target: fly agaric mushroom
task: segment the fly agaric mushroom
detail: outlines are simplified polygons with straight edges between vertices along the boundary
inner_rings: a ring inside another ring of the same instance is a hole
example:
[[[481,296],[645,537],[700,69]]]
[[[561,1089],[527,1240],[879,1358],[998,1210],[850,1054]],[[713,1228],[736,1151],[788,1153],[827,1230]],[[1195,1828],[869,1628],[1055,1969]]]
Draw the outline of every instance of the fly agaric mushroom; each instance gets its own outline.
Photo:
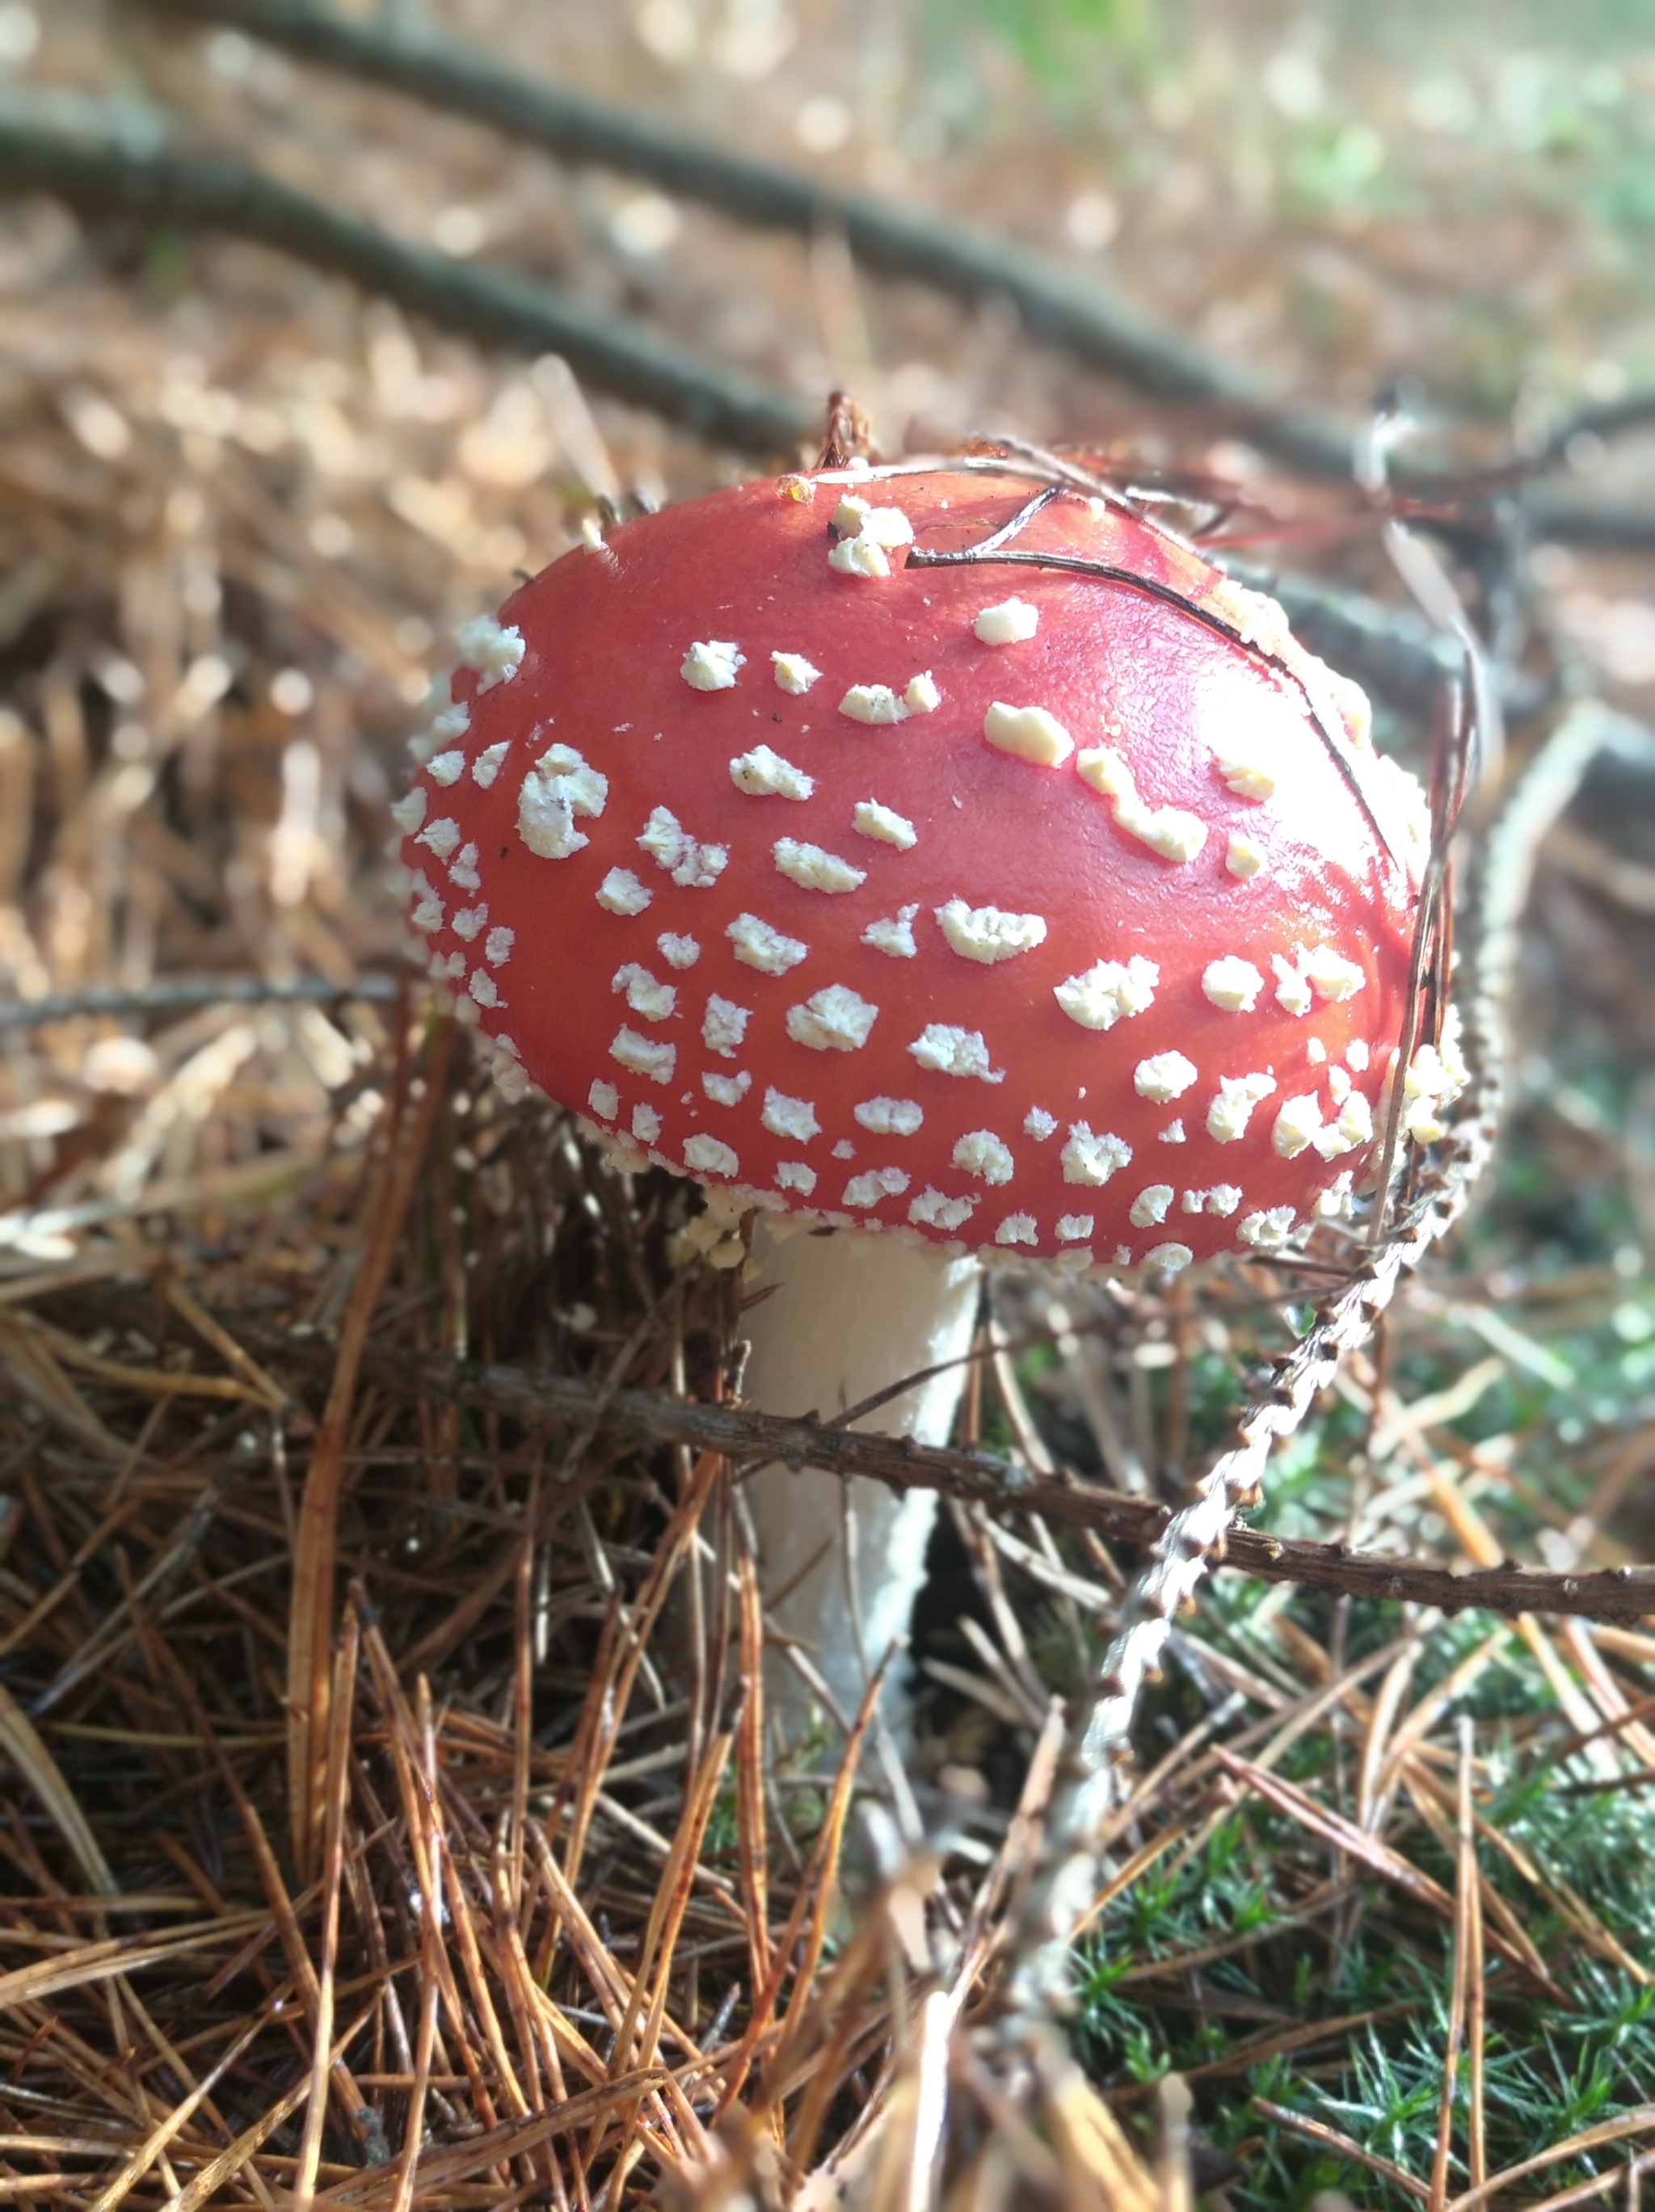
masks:
[[[532,1081],[619,1144],[707,1187],[720,1261],[743,1258],[733,1224],[756,1209],[752,1259],[775,1294],[752,1307],[749,1399],[772,1412],[828,1417],[938,1360],[955,1367],[873,1418],[879,1427],[945,1440],[973,1321],[977,1263],[1010,1258],[1170,1273],[1223,1250],[1269,1254],[1317,1216],[1339,1212],[1371,1167],[1405,1017],[1411,928],[1427,825],[1417,785],[1373,751],[1363,696],[1296,644],[1279,609],[1121,503],[983,465],[826,471],[746,483],[594,533],[461,635],[461,665],[399,807],[411,921],[510,1089]],[[838,1486],[770,1468],[749,1489],[772,1589],[817,1562],[778,1607],[847,1704],[863,1684],[845,1593]],[[904,1626],[922,1571],[931,1501],[864,1486],[857,1500],[866,1658]],[[1409,1073],[1412,1127],[1426,1131],[1453,1077],[1437,1060]]]

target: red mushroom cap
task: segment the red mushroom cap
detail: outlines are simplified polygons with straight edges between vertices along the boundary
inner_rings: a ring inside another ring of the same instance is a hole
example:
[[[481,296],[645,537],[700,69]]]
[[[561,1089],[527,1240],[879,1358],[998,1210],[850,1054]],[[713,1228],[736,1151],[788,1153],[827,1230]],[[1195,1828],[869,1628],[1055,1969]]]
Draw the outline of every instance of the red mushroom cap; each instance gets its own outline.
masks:
[[[1375,1146],[1380,1092],[1401,1035],[1423,821],[1417,786],[1371,749],[1362,696],[1295,644],[1275,602],[1240,588],[1183,544],[1106,502],[1062,492],[1029,517],[1007,550],[1106,565],[1117,577],[1034,564],[923,566],[910,554],[970,548],[1025,507],[1030,486],[1013,477],[941,470],[763,480],[628,521],[556,562],[461,637],[463,663],[399,809],[412,921],[461,1004],[532,1082],[660,1163],[770,1208],[1013,1255],[1173,1267],[1235,1244],[1269,1249],[1360,1181]]]

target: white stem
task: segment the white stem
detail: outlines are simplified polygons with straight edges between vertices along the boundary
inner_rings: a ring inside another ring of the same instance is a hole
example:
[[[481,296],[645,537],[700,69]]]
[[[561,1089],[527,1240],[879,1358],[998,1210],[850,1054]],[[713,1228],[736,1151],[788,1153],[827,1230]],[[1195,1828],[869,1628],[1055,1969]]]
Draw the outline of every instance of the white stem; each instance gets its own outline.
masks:
[[[963,1388],[977,1301],[979,1263],[861,1233],[776,1235],[761,1216],[751,1242],[761,1289],[776,1286],[743,1317],[743,1332],[752,1340],[744,1394],[759,1410],[798,1417],[813,1411],[827,1420],[908,1376],[943,1361],[958,1363],[858,1421],[856,1427],[938,1445],[946,1442]],[[843,1711],[855,1712],[870,1669],[909,1626],[935,1511],[934,1494],[913,1491],[897,1497],[877,1481],[771,1465],[758,1471],[745,1486],[760,1547],[763,1588],[776,1625],[801,1641]],[[766,1699],[789,1737],[798,1737],[807,1715],[808,1694],[792,1668],[772,1664],[766,1668]],[[844,1541],[847,1499],[855,1528],[855,1609]]]

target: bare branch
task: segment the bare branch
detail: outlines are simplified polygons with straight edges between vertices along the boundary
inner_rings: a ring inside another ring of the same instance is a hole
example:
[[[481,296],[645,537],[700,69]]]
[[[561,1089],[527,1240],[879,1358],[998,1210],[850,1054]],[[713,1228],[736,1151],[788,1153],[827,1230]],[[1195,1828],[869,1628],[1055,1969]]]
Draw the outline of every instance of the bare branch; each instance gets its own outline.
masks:
[[[1562,420],[1549,435],[1535,458],[1544,465],[1568,462],[1570,444],[1579,436],[1603,440],[1628,432],[1635,432],[1655,425],[1655,391],[1646,386],[1628,392],[1617,399],[1592,404]]]
[[[692,356],[636,325],[601,316],[563,293],[422,252],[229,157],[179,149],[152,115],[79,114],[71,120],[42,120],[12,112],[0,115],[0,192],[49,191],[94,221],[112,216],[217,230],[249,239],[345,277],[415,313],[477,341],[526,352],[558,351],[593,386],[679,423],[710,442],[765,455],[793,453],[817,427],[812,403]],[[1440,685],[1444,664],[1439,642],[1410,614],[1300,576],[1280,576],[1235,560],[1226,564],[1246,580],[1267,580],[1308,641],[1400,708],[1421,714]],[[1536,527],[1574,543],[1592,543],[1593,511],[1536,498]],[[1632,547],[1655,538],[1655,525],[1640,514],[1609,515],[1604,542]],[[1518,719],[1542,704],[1541,688],[1519,671],[1502,678],[1506,710]]]
[[[539,1373],[371,1344],[362,1357],[362,1377],[402,1394],[502,1415],[532,1426],[566,1426],[724,1454],[738,1465],[787,1464],[806,1479],[806,1469],[877,1480],[897,1490],[928,1490],[998,1512],[1028,1513],[1145,1549],[1158,1541],[1172,1516],[1162,1504],[1096,1488],[1071,1476],[1046,1477],[993,1455],[916,1444],[912,1440],[642,1391],[608,1392],[584,1377]],[[1463,1572],[1427,1561],[1356,1552],[1238,1527],[1208,1562],[1265,1579],[1337,1594],[1409,1602],[1451,1613],[1474,1607],[1506,1614],[1553,1613],[1616,1622],[1636,1621],[1655,1612],[1655,1571],[1622,1567],[1564,1574],[1532,1570],[1514,1560],[1493,1570]],[[336,1351],[326,1336],[291,1334],[227,1313],[219,1316],[248,1352],[268,1365],[323,1379],[332,1372]],[[137,1315],[137,1303],[120,1302],[123,1316]]]
[[[1542,488],[1529,491],[1523,512],[1530,535],[1542,541],[1607,551],[1647,552],[1655,548],[1655,514],[1646,504],[1614,503],[1575,498],[1567,494]]]
[[[0,192],[43,191],[64,201],[82,216],[216,230],[249,239],[349,279],[417,315],[478,341],[529,353],[557,352],[595,386],[689,428],[710,442],[761,455],[791,454],[819,428],[819,407],[683,351],[644,329],[548,288],[426,253],[234,159],[179,148],[152,114],[92,111],[45,121],[9,103],[0,116]]]
[[[250,1006],[276,1003],[298,1003],[321,1006],[351,1001],[387,1003],[395,1000],[401,984],[396,975],[369,973],[344,984],[311,975],[283,980],[233,976],[169,979],[137,988],[103,988],[0,1005],[0,1033],[40,1028],[74,1018],[97,1017],[131,1019],[194,1011],[222,1005]],[[410,981],[421,981],[409,970]]]

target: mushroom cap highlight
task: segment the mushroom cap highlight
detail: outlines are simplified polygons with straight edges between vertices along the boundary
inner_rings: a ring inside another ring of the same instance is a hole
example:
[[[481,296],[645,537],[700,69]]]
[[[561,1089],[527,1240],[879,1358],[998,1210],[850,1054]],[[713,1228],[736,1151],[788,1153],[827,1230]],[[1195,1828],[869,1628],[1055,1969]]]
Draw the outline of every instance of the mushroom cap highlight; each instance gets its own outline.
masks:
[[[1275,603],[1237,585],[1183,543],[1109,503],[1062,491],[1031,515],[1007,550],[1104,565],[1110,576],[1026,562],[921,566],[912,550],[963,551],[1007,524],[1030,499],[1025,480],[938,468],[923,473],[833,471],[758,481],[631,520],[563,556],[461,635],[461,662],[397,812],[410,916],[435,974],[496,1048],[496,1063],[662,1164],[767,1209],[1007,1256],[1173,1268],[1227,1249],[1269,1249],[1363,1181],[1382,1128],[1381,1097],[1403,1028],[1410,940],[1427,824],[1417,784],[1372,749],[1362,695],[1296,644]]]

